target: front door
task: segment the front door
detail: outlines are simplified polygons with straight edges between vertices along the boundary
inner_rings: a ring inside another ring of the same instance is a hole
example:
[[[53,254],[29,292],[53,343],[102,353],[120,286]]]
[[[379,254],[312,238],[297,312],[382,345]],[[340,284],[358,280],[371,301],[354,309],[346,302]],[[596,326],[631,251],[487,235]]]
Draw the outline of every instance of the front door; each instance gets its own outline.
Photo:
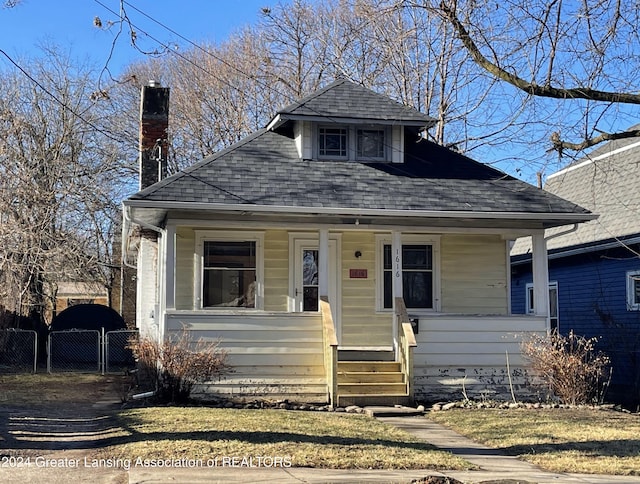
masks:
[[[295,239],[294,248],[294,256],[295,260],[293,277],[292,298],[294,302],[294,312],[319,312],[319,293],[318,278],[319,256],[319,244],[317,240],[309,239]],[[328,276],[329,286],[329,300],[331,304],[333,320],[337,330],[339,327],[340,303],[339,294],[340,282],[338,278],[338,257],[337,240],[329,240],[329,272]]]

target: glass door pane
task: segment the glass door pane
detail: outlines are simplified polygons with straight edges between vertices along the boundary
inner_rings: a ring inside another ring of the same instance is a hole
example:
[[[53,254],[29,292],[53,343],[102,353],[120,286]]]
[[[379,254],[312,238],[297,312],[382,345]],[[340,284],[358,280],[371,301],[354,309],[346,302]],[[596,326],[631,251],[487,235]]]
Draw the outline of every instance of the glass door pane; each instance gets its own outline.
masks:
[[[318,299],[318,294],[319,290],[318,285],[318,249],[303,249],[303,276],[302,280],[303,296],[303,311],[318,311],[319,306]]]

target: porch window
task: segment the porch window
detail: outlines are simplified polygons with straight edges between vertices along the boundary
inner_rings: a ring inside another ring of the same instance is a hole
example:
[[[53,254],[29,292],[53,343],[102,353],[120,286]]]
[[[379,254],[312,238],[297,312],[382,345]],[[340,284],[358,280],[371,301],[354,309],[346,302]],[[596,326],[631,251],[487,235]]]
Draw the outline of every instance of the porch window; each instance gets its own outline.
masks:
[[[554,281],[549,283],[549,311],[550,327],[551,331],[559,331],[559,314],[558,309],[559,305],[558,298],[558,283]],[[535,314],[534,302],[533,285],[531,282],[526,285],[526,306],[527,314]]]
[[[202,307],[235,307],[254,308],[256,304],[256,276],[257,270],[256,241],[203,240],[202,290]]]
[[[628,310],[640,311],[640,270],[636,271],[631,271],[627,272],[627,306]]]
[[[434,277],[433,246],[429,244],[402,245],[402,274],[403,296],[407,309],[434,309]],[[392,248],[391,244],[384,244],[383,249],[383,308],[388,309],[393,308],[393,291]]]

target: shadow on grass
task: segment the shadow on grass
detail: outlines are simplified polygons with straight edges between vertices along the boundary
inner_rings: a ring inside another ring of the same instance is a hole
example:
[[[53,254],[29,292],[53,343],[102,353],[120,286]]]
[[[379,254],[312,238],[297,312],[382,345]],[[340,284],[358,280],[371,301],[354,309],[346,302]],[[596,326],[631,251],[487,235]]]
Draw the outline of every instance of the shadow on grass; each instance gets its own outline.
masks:
[[[636,439],[627,439],[625,440],[595,440],[578,442],[546,443],[531,445],[517,445],[506,447],[501,447],[498,449],[506,455],[515,456],[520,456],[526,454],[539,454],[568,452],[572,451],[595,457],[636,457],[640,456],[640,440]]]

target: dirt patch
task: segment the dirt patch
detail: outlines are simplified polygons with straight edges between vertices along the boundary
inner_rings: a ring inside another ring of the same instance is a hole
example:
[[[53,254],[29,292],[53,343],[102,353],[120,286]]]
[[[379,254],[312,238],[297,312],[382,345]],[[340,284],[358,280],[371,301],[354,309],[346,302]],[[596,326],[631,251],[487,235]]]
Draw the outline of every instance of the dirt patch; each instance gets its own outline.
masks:
[[[9,375],[0,376],[0,455],[23,456],[33,456],[55,451],[79,449],[93,449],[103,445],[118,434],[120,429],[114,424],[113,414],[120,408],[121,396],[128,386],[128,379],[120,375],[103,376],[99,375],[67,373],[63,374]]]

